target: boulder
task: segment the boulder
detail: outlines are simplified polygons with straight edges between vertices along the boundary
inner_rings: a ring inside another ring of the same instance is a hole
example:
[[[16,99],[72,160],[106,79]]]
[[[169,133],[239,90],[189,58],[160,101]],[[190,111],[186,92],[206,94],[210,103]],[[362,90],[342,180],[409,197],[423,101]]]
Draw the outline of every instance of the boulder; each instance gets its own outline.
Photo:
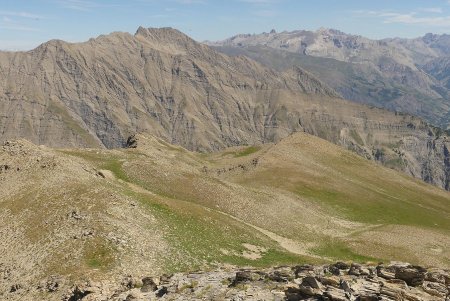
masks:
[[[157,290],[158,288],[157,284],[153,277],[146,277],[142,279],[142,283],[141,292],[152,292]]]
[[[132,277],[131,275],[124,277],[121,283],[123,286],[129,289],[130,289],[142,286],[143,285],[140,279],[136,278],[137,277]]]
[[[307,264],[303,265],[299,265],[294,267],[293,269],[296,276],[298,277],[299,274],[304,274],[313,273],[315,268],[314,266]]]
[[[168,292],[168,288],[164,286],[163,287],[159,289],[156,293],[156,295],[157,297],[161,297],[167,294]]]
[[[383,265],[378,265],[376,268],[377,276],[386,279],[395,279],[395,268],[391,267],[387,267]]]
[[[371,271],[368,268],[356,263],[352,263],[349,270],[348,274],[350,275],[359,276],[366,276],[371,275]]]
[[[125,301],[134,301],[143,300],[143,296],[140,294],[136,292],[132,292],[130,293],[129,293],[125,299]]]
[[[239,283],[256,281],[261,280],[261,275],[258,274],[251,271],[238,271],[232,284],[232,286],[234,286]]]
[[[340,288],[344,290],[346,292],[353,295],[354,291],[350,282],[345,280],[341,282]]]
[[[159,277],[159,282],[161,282],[157,285],[162,284],[166,284],[170,283],[171,279],[173,276],[173,274],[167,275],[169,274],[163,274],[163,275]]]
[[[126,144],[126,148],[137,148],[138,144],[138,138],[135,134],[130,136],[127,139]]]
[[[292,287],[288,287],[285,291],[285,296],[287,301],[296,301],[304,299],[304,295],[303,294],[299,288]]]
[[[74,301],[83,300],[86,296],[100,292],[100,288],[95,286],[90,283],[84,283],[84,284],[73,286],[69,291],[63,298],[63,300],[68,301]]]
[[[423,284],[427,270],[421,267],[417,266],[408,266],[406,267],[400,267],[396,268],[395,274],[395,278],[403,280],[409,285],[412,286],[419,286]]]
[[[45,281],[40,283],[38,287],[37,286],[38,290],[40,290],[46,292],[54,292],[58,290],[60,288],[63,281],[63,280],[60,276],[52,275]]]
[[[348,270],[350,266],[347,263],[343,262],[336,262],[333,266],[339,269],[340,270]]]
[[[347,301],[349,300],[348,296],[349,297],[343,290],[330,287],[323,293],[323,296],[328,298],[329,300],[334,301]]]
[[[340,278],[336,276],[330,276],[328,277],[320,277],[319,280],[323,285],[337,287],[337,288],[340,287]]]
[[[445,296],[449,294],[448,287],[447,289],[446,285],[441,283],[435,282],[424,281],[422,285],[424,291],[431,295],[444,298]]]
[[[22,288],[22,285],[20,284],[13,284],[10,288],[10,293],[12,293],[16,292]]]
[[[270,273],[269,274],[268,278],[273,281],[280,282],[287,282],[295,277],[292,270],[290,269],[281,269],[279,270],[275,270],[274,272]]]
[[[308,277],[303,278],[301,285],[302,286],[310,287],[316,289],[320,289],[322,288],[322,284],[320,282],[317,278],[310,276],[306,276]]]
[[[402,298],[404,290],[393,285],[388,283],[383,283],[383,284],[380,290],[380,295],[385,299],[381,299],[383,300],[387,299],[387,300],[391,299],[396,300],[403,300]]]
[[[425,276],[425,280],[431,282],[436,282],[444,284],[446,284],[446,279],[449,284],[450,284],[450,275],[444,271],[440,270],[436,270],[438,271],[429,271]]]
[[[307,286],[302,286],[302,284],[299,288],[299,292],[300,291],[302,296],[310,297],[319,295],[323,292],[321,290],[312,288],[313,287]]]
[[[338,276],[342,275],[341,271],[338,267],[334,266],[330,266],[328,269],[329,272],[336,276]]]

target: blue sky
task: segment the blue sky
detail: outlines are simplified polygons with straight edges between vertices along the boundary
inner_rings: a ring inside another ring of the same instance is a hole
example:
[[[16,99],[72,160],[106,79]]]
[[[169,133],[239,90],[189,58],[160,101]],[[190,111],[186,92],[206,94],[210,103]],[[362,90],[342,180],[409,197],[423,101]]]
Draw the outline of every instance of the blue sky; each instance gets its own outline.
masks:
[[[41,43],[51,39],[61,39],[73,42],[83,41],[96,36],[114,31],[126,31],[133,34],[140,25],[147,27],[175,27],[197,40],[218,40],[240,33],[259,33],[273,29],[279,31],[301,29],[315,30],[321,27],[335,28],[349,33],[363,35],[371,38],[400,37],[417,37],[428,32],[441,33],[450,33],[450,0],[290,0],[126,0],[0,0],[0,49],[13,50],[25,50],[33,48]]]

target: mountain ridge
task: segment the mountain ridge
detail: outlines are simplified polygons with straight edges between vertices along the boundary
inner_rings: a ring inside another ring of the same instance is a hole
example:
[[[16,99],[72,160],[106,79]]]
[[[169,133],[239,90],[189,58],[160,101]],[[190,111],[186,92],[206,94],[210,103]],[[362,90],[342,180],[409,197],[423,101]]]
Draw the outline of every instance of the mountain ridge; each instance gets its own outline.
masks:
[[[218,150],[229,146],[252,145],[278,141],[296,131],[310,133],[353,150],[361,155],[449,190],[450,172],[446,153],[448,142],[445,133],[418,118],[369,107],[343,100],[330,88],[301,68],[292,68],[284,72],[274,70],[244,56],[230,57],[196,42],[175,29],[151,29],[139,28],[134,35],[122,33],[101,36],[83,43],[68,43],[52,41],[26,53],[0,53],[0,113],[1,140],[23,137],[35,143],[58,147],[90,146],[111,148],[124,146],[128,137],[135,132],[147,132],[192,150],[205,151]]]
[[[269,53],[268,49],[284,52],[289,56],[289,62],[306,69],[340,93],[344,98],[363,103],[420,116],[436,126],[448,128],[450,120],[447,115],[450,110],[450,96],[445,80],[436,75],[446,70],[427,69],[425,66],[434,59],[443,58],[449,54],[448,50],[450,42],[446,35],[427,35],[423,37],[412,39],[391,38],[379,40],[372,40],[359,35],[353,35],[332,29],[321,29],[314,31],[301,30],[265,33],[249,35],[236,35],[230,38],[216,42],[206,43],[227,54],[232,54],[239,50],[239,54],[248,56],[270,67],[278,69],[283,67],[283,63],[279,62],[284,55],[275,52]],[[327,62],[318,61],[313,58],[325,58]],[[327,74],[327,68],[333,75]]]

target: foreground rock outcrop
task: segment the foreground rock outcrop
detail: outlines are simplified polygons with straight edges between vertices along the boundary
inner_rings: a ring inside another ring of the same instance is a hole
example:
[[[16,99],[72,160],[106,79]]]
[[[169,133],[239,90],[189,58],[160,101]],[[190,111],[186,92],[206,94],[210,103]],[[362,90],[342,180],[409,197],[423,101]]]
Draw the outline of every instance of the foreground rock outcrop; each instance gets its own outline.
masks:
[[[389,300],[409,300],[414,301],[449,300],[450,275],[448,270],[429,269],[402,263],[395,263],[388,265],[361,265],[356,263],[348,264],[341,261],[335,264],[319,266],[308,265],[286,266],[264,269],[240,269],[232,267],[226,267],[213,271],[204,272],[182,273],[137,279],[127,276],[120,284],[106,283],[95,283],[89,282],[74,286],[63,299],[68,301],[81,300],[113,300],[117,301],[134,300],[274,300],[331,300],[343,301],[352,300],[366,301]]]

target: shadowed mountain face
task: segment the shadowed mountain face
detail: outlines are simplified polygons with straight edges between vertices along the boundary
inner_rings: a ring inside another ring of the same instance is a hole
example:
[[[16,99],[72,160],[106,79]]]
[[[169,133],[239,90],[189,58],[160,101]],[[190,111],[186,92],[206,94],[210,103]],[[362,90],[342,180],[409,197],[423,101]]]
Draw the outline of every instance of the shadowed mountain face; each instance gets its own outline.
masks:
[[[420,116],[432,123],[443,128],[448,128],[450,124],[450,95],[444,67],[438,63],[446,59],[450,55],[449,46],[450,36],[429,34],[424,37],[410,40],[402,39],[371,40],[360,36],[349,35],[333,29],[321,29],[315,32],[307,31],[298,31],[278,33],[274,32],[255,35],[238,35],[224,41],[208,43],[226,54],[243,54],[255,59],[272,68],[283,70],[294,65],[306,69],[340,93],[345,99]]]
[[[89,146],[113,148],[123,146],[131,132],[147,132],[192,150],[204,151],[217,150],[229,146],[275,142],[297,131],[307,132],[348,148],[367,158],[377,160],[388,166],[448,189],[450,176],[449,142],[442,131],[427,124],[418,118],[369,107],[340,99],[334,90],[323,84],[312,75],[298,67],[289,68],[281,72],[270,69],[246,57],[229,57],[195,41],[173,29],[151,29],[139,28],[135,35],[115,33],[77,44],[71,44],[60,41],[50,41],[29,52],[0,52],[0,140],[23,137],[37,144],[52,146]]]

